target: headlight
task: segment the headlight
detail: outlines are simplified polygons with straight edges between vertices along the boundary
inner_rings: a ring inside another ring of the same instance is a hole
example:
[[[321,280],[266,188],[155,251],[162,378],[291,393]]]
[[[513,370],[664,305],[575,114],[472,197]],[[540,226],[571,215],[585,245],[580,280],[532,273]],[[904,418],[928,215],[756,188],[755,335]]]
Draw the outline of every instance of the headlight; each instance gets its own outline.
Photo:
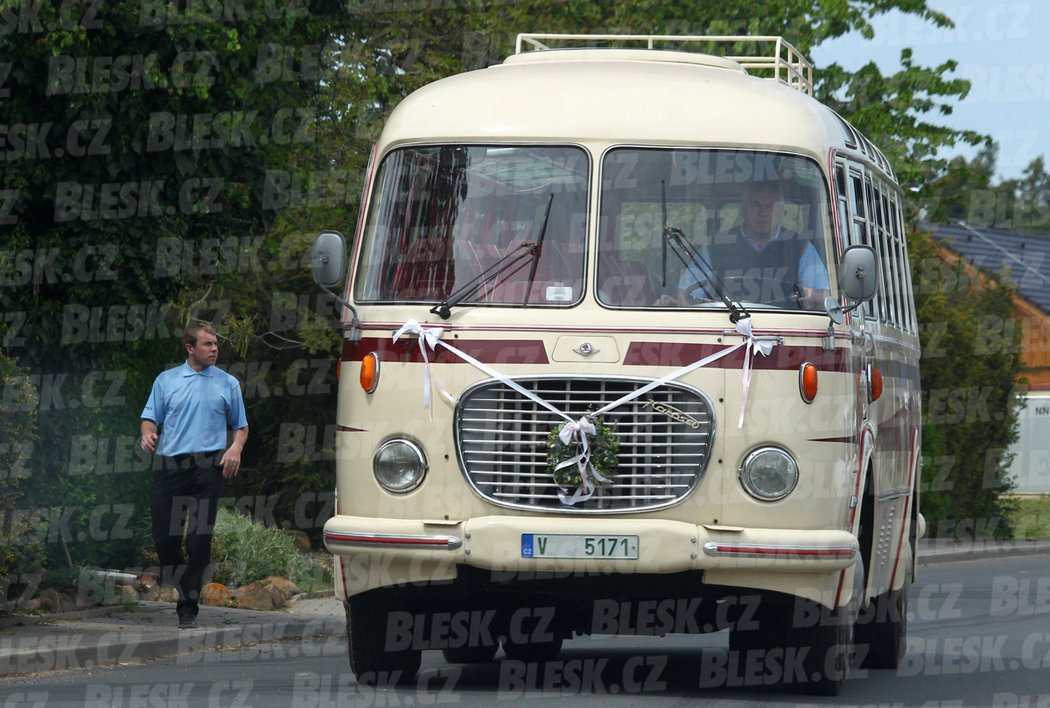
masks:
[[[404,493],[415,489],[422,481],[427,469],[426,458],[420,446],[411,441],[403,439],[394,439],[383,443],[374,455],[373,468],[375,477],[383,488],[394,493]]]
[[[739,473],[741,483],[747,492],[757,499],[764,501],[774,501],[786,497],[794,488],[798,480],[798,468],[792,456],[783,449],[771,447],[755,449],[746,456]]]

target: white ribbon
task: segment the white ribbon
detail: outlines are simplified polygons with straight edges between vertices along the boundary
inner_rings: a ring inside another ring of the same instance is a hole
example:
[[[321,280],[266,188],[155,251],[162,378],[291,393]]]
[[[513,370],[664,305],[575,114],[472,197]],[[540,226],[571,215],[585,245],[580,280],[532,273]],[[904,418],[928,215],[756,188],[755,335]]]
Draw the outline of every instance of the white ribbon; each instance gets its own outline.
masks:
[[[414,319],[409,320],[392,336],[395,342],[402,334],[415,334],[419,336],[419,346],[425,364],[424,383],[424,407],[429,410],[432,386],[427,346],[436,351],[438,343],[456,356],[566,421],[559,432],[559,437],[565,446],[575,438],[579,454],[556,465],[555,471],[574,464],[580,469],[581,485],[568,497],[559,489],[559,497],[564,504],[572,505],[590,498],[596,490],[591,478],[605,484],[612,483],[596,470],[590,461],[590,438],[596,436],[596,430],[590,419],[619,407],[670,381],[674,380],[731,354],[741,348],[745,348],[743,375],[743,395],[739,424],[742,427],[750,383],[750,365],[753,350],[768,356],[776,340],[765,338],[756,338],[752,333],[750,318],[743,318],[736,326],[737,332],[744,336],[745,340],[671,372],[627,394],[596,411],[575,421],[570,416],[516,382],[441,339],[444,328],[422,326]],[[450,401],[455,398],[446,393]]]
[[[433,422],[433,415],[430,407],[431,399],[432,382],[429,358],[427,352],[428,347],[436,352],[436,348],[443,334],[443,328],[423,328],[415,319],[409,319],[393,336],[394,343],[404,334],[418,334],[418,344],[424,363],[424,381],[423,406],[428,412],[429,420]]]
[[[740,412],[738,422],[738,428],[742,428],[749,394],[751,369],[751,361],[755,351],[767,356],[771,353],[775,340],[766,338],[758,339],[753,335],[750,317],[746,317],[737,322],[736,331],[745,337],[745,354],[742,372],[742,394]]]
[[[558,495],[563,504],[572,505],[590,498],[596,489],[590,478],[591,474],[599,482],[607,484],[611,481],[604,478],[590,462],[591,451],[588,437],[596,437],[597,431],[589,417],[585,416],[576,421],[570,420],[563,425],[559,432],[559,438],[564,445],[569,445],[570,441],[575,439],[579,453],[573,457],[564,460],[557,465],[554,470],[555,475],[561,469],[575,465],[579,471],[581,482],[572,495],[567,495],[559,488]]]

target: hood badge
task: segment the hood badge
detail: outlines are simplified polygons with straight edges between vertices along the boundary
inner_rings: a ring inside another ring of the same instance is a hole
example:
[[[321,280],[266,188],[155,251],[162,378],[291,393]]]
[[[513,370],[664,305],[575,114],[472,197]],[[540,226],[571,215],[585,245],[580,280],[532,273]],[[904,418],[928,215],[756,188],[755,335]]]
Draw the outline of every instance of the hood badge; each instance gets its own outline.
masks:
[[[649,398],[645,404],[650,407],[655,411],[663,414],[675,421],[686,425],[695,430],[701,428],[701,422],[690,415],[674,407],[664,403],[659,402]]]

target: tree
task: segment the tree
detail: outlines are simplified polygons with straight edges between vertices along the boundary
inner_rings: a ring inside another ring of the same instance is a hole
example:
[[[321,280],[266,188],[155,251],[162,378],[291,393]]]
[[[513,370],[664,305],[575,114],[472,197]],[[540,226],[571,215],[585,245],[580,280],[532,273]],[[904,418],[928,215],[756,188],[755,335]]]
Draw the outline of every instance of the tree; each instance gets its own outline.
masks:
[[[1016,439],[1016,423],[1019,403],[1014,393],[1021,364],[1020,351],[1021,331],[1012,308],[1015,289],[996,274],[979,273],[960,260],[953,264],[946,263],[930,233],[912,233],[909,242],[917,309],[923,343],[922,362],[924,483],[922,493],[922,508],[931,536],[1001,538],[1012,537],[1009,515],[1011,504],[1000,496],[1010,489],[1008,448]]]
[[[918,0],[746,0],[718,4],[670,0],[615,4],[598,0],[434,3],[315,0],[173,3],[156,0],[75,1],[68,3],[5,2],[0,10],[0,93],[7,131],[0,152],[0,343],[26,370],[37,395],[38,433],[29,479],[21,480],[22,504],[47,511],[47,563],[64,563],[63,541],[81,563],[133,566],[147,541],[149,460],[136,449],[138,415],[155,373],[181,359],[178,330],[191,317],[214,320],[224,338],[224,364],[243,380],[252,433],[246,455],[250,469],[228,490],[235,503],[271,524],[295,524],[318,536],[332,488],[334,383],[332,360],[340,350],[331,305],[310,283],[306,258],[312,234],[326,226],[352,232],[369,148],[391,108],[410,91],[439,77],[496,63],[511,51],[517,31],[783,34],[803,51],[855,29],[871,35],[870,16],[896,8],[944,27],[950,20]],[[903,71],[885,78],[872,66],[854,77],[832,67],[820,73],[818,94],[832,100],[874,138],[901,146],[890,151],[901,174],[932,162],[937,149],[972,137],[919,118],[966,94],[965,84],[946,77],[952,66],[924,69],[903,58]]]

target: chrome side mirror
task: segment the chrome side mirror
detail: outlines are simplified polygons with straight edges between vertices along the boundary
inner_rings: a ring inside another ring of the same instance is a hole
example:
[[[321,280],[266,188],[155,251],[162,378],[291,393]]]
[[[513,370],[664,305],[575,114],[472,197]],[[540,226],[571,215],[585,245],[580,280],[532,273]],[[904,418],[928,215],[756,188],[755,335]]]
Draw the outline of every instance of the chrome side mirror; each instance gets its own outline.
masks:
[[[878,284],[878,261],[876,253],[872,247],[864,245],[853,245],[844,250],[838,271],[840,289],[849,299],[861,302],[869,300],[875,295]]]
[[[343,236],[337,232],[327,231],[319,234],[316,238],[312,249],[311,262],[313,278],[318,287],[324,290],[328,290],[341,284],[346,270],[346,248]]]
[[[853,245],[844,250],[838,267],[839,289],[847,298],[856,302],[844,309],[836,298],[828,296],[824,302],[825,310],[834,324],[841,324],[844,320],[844,314],[855,309],[875,295],[878,285],[878,258],[874,249],[866,245]]]

